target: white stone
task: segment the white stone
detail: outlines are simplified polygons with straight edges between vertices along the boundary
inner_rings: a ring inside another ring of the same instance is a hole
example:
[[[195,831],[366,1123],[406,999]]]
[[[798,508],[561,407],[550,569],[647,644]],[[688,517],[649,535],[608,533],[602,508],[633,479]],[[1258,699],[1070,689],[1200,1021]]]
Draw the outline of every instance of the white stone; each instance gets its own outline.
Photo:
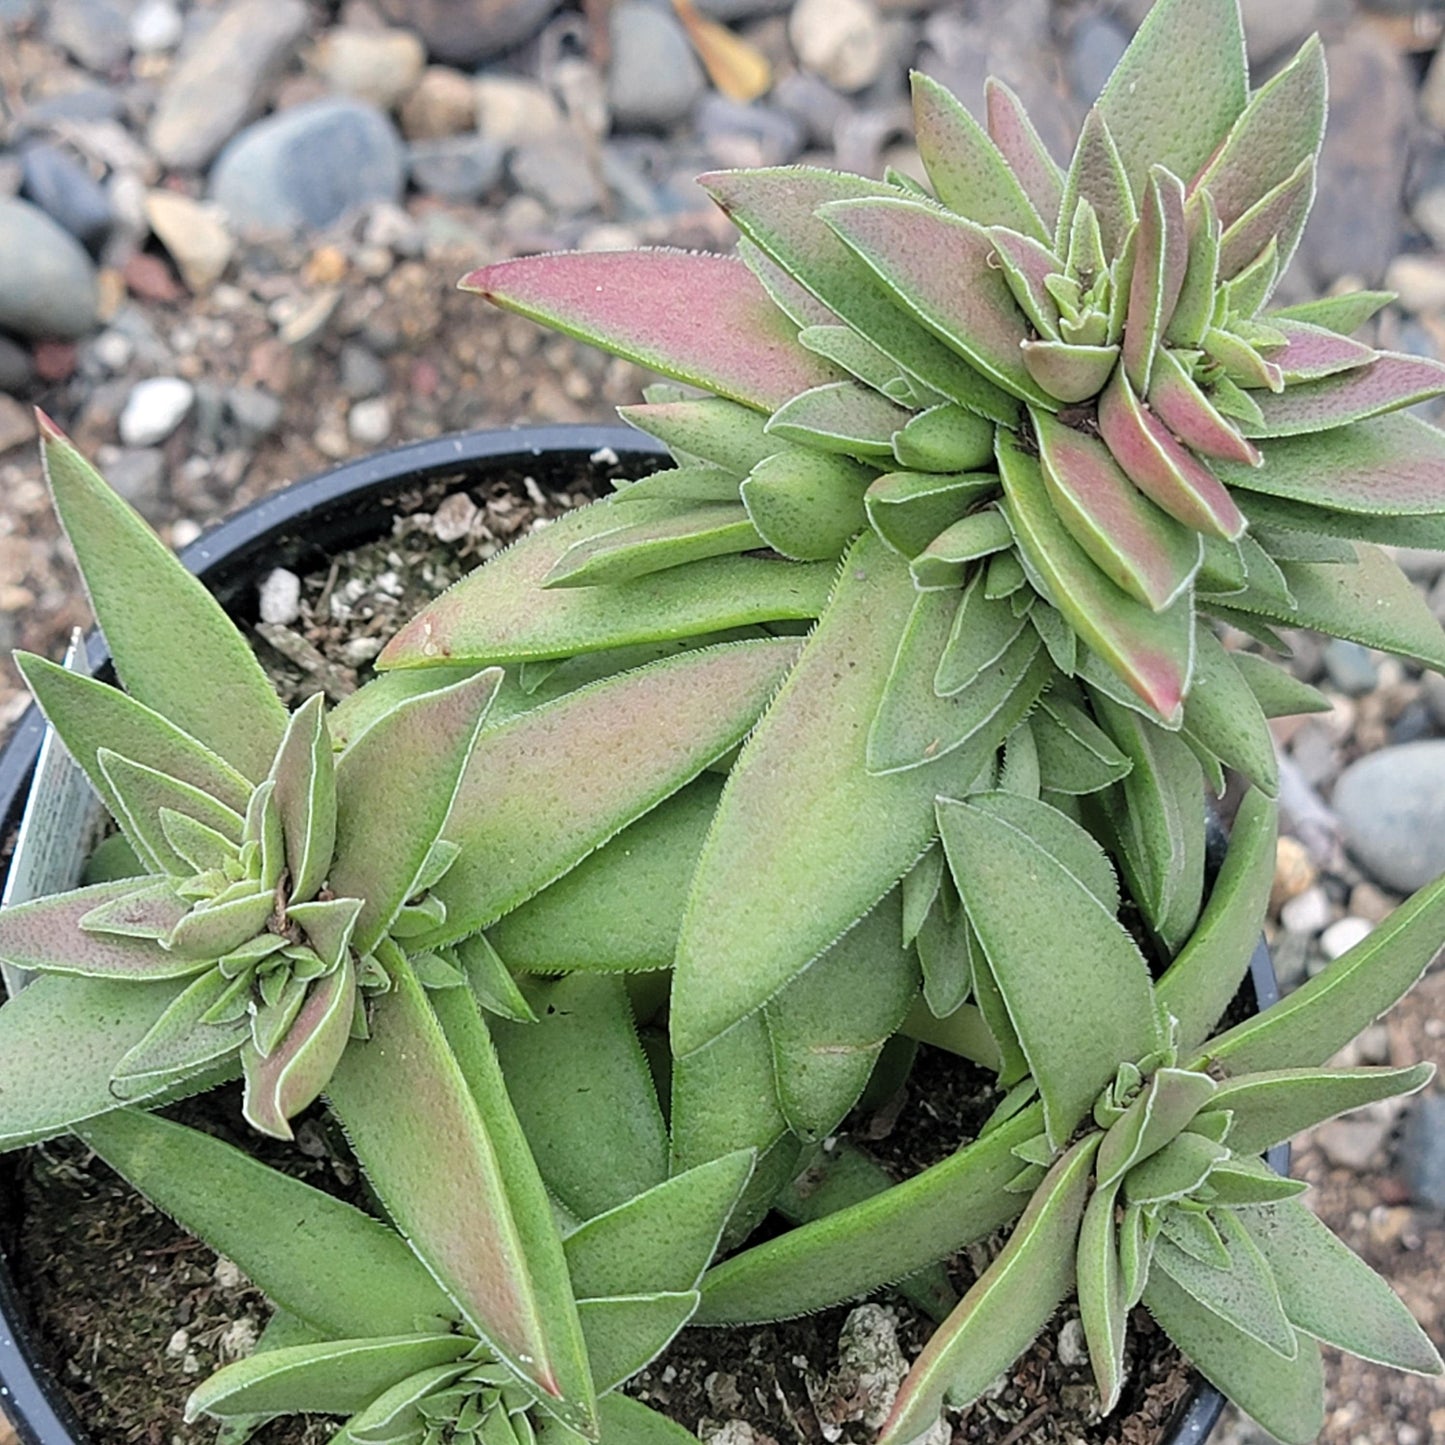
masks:
[[[218,208],[173,191],[155,190],[146,195],[145,214],[152,229],[176,263],[188,287],[195,293],[205,292],[223,275],[234,251],[235,242]]]
[[[1385,286],[1399,294],[1400,303],[1406,310],[1416,314],[1435,312],[1445,308],[1445,260],[1434,255],[1406,254],[1397,257],[1389,266],[1385,279]]]
[[[122,443],[130,447],[147,447],[157,445],[171,436],[188,414],[194,402],[194,389],[189,382],[177,377],[158,377],[139,382],[131,391],[119,420],[119,430]]]
[[[278,567],[272,570],[263,580],[259,588],[259,610],[262,621],[273,624],[288,625],[297,620],[300,614],[301,581],[296,574],[286,569]]]
[[[133,49],[140,54],[152,54],[173,50],[181,41],[184,29],[183,16],[171,0],[143,0],[132,15],[130,22],[130,38]]]
[[[1331,904],[1324,888],[1316,884],[1286,902],[1281,909],[1280,919],[1285,929],[1292,933],[1307,936],[1313,936],[1320,933],[1330,925],[1332,914]]]
[[[409,31],[396,29],[367,30],[342,26],[325,33],[316,46],[315,64],[332,91],[365,99],[385,109],[393,108],[413,89],[425,69],[426,55],[421,40]]]
[[[1075,1317],[1066,1320],[1060,1328],[1058,1338],[1058,1357],[1061,1364],[1070,1367],[1078,1367],[1086,1364],[1090,1361],[1081,1319]]]
[[[351,409],[348,416],[348,432],[352,440],[363,445],[378,446],[385,442],[390,434],[392,426],[392,409],[389,400],[384,397],[376,397],[357,402]]]
[[[557,103],[541,85],[521,77],[502,75],[481,75],[475,80],[475,90],[478,128],[484,136],[507,145],[563,130],[565,122]]]
[[[1374,932],[1375,925],[1368,920],[1348,915],[1325,929],[1320,938],[1320,948],[1330,960],[1336,959]]]
[[[878,78],[885,56],[885,31],[878,9],[867,0],[798,0],[789,22],[789,37],[802,65],[845,94],[861,90]]]

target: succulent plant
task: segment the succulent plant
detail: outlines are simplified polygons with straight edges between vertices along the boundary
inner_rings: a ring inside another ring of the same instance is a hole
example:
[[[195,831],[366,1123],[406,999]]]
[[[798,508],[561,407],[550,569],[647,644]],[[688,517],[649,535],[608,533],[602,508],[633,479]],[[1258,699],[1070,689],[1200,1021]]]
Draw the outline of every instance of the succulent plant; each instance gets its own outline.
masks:
[[[673,1028],[685,1054],[751,1011],[887,891],[927,843],[929,782],[950,753],[991,753],[1047,695],[1045,789],[1076,794],[1078,775],[1058,766],[1059,716],[1096,711],[1085,747],[1117,774],[1147,749],[1164,753],[1167,798],[1148,808],[1142,767],[1099,786],[1151,927],[1177,947],[1199,906],[1198,874],[1168,887],[1138,830],[1167,831],[1169,805],[1193,794],[1187,748],[1217,789],[1227,766],[1272,791],[1275,765],[1265,721],[1287,686],[1259,664],[1221,651],[1209,623],[1222,620],[1275,643],[1272,624],[1313,626],[1435,666],[1445,664],[1442,632],[1377,542],[1439,542],[1445,450],[1437,431],[1402,409],[1445,390],[1445,366],[1374,350],[1348,336],[1389,298],[1366,292],[1275,310],[1268,303],[1308,215],[1325,115],[1325,70],[1318,40],[1251,96],[1236,0],[1162,1],[1149,16],[1085,124],[1067,171],[1054,163],[1010,90],[990,82],[985,129],[935,81],[914,77],[917,140],[931,188],[896,173],[880,182],[803,167],[718,173],[701,181],[744,235],[737,258],[658,251],[544,256],[496,263],[462,282],[491,301],[633,358],[713,396],[659,388],[622,415],[670,446],[678,466],[632,484],[466,580],[401,632],[381,658],[382,667],[547,658],[798,615],[786,579],[810,591],[822,565],[875,578],[874,613],[902,613],[851,703],[870,723],[851,764],[871,778],[916,776],[915,822],[795,938],[773,940],[773,967],[752,961],[745,939],[685,932]],[[727,913],[753,917],[835,874],[866,809],[827,837],[790,838],[790,867],[756,872],[770,896]],[[761,723],[754,752],[789,751],[780,734],[813,707],[837,726],[840,707],[790,686]],[[698,884],[698,913],[715,912],[733,879],[722,824]],[[738,768],[722,819],[744,810],[753,753]],[[735,955],[726,980],[693,961]]]

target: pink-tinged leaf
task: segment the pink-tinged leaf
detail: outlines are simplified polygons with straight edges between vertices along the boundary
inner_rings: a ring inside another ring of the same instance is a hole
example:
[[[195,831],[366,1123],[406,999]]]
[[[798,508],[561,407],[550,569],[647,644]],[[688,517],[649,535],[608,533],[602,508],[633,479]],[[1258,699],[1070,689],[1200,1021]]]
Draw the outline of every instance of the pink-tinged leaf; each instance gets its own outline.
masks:
[[[1049,277],[1064,272],[1063,264],[1046,246],[1030,237],[1001,226],[994,226],[989,232],[1014,297],[1040,335],[1046,338],[1058,336],[1059,306],[1047,290],[1046,282]]]
[[[315,981],[309,988],[305,1001],[281,1044],[264,1058],[251,1041],[241,1050],[245,1083],[243,1113],[248,1122],[261,1133],[284,1140],[294,1137],[288,1121],[315,1100],[326,1086],[349,1039],[357,996],[355,968],[350,954],[345,955],[342,966]]]
[[[57,513],[74,548],[87,589],[124,686],[130,695],[212,750],[249,780],[263,778],[285,725],[286,713],[244,637],[198,580],[187,571],[136,512],[109,487],[66,438],[42,415],[40,419],[46,473]]]
[[[973,1402],[1027,1347],[1046,1324],[1075,1282],[1075,1247],[1089,1192],[1091,1169],[1099,1135],[1093,1135],[1072,1146],[1039,1185],[1002,1250],[931,1339],[905,1379],[879,1437],[878,1445],[914,1445],[936,1425],[945,1402],[961,1407]]]
[[[1149,408],[1182,443],[1203,455],[1252,467],[1260,465],[1259,450],[1240,434],[1235,424],[1221,414],[1169,349],[1163,347],[1157,355],[1148,398]]]
[[[114,1063],[111,1090],[115,1103],[131,1103],[151,1098],[184,1080],[204,1074],[203,1084],[211,1082],[214,1067],[236,1055],[250,1033],[249,1019],[244,1016],[228,1024],[207,1023],[206,1015],[235,984],[217,969],[206,969],[178,993],[148,1031]]]
[[[1262,414],[1258,403],[1245,389],[1282,393],[1285,388],[1284,378],[1278,367],[1264,358],[1256,347],[1231,330],[1212,326],[1206,333],[1202,343],[1203,352],[1224,371],[1225,375],[1212,383],[1217,407],[1235,416],[1255,421],[1254,413]],[[1226,395],[1232,404],[1226,408]]]
[[[915,71],[911,77],[915,138],[925,170],[939,200],[950,209],[984,226],[1004,226],[1043,242],[1048,238],[1040,215],[1002,153],[971,114],[951,92],[927,76]]]
[[[1360,422],[1347,428],[1264,441],[1261,447],[1265,462],[1259,469],[1220,464],[1220,474],[1229,485],[1351,514],[1434,515],[1445,509],[1445,434],[1415,416],[1391,415]]]
[[[147,879],[128,879],[94,885],[73,892],[53,895],[0,910],[0,957],[16,968],[38,972],[58,972],[119,979],[148,980],[173,979],[197,972],[202,964],[175,957],[152,938],[86,931],[81,925],[84,919],[103,907],[115,911],[122,927],[128,907],[126,900],[140,892],[144,895],[138,905],[147,926],[158,919]],[[167,916],[178,917],[185,907],[177,899],[165,911]]]
[[[1329,429],[1337,441],[1341,434],[1332,430],[1445,394],[1445,365],[1429,359],[1381,351],[1371,364],[1312,382],[1295,383],[1279,394],[1255,396],[1263,421],[1241,423],[1241,429],[1254,438],[1303,436]]]
[[[505,260],[469,274],[461,284],[497,305],[553,327],[674,378],[769,412],[798,392],[841,377],[834,367],[797,344],[793,323],[778,310],[747,266],[735,258],[668,250],[568,253]]]
[[[200,789],[238,813],[245,810],[251,787],[244,777],[210,750],[158,714],[117,689],[29,653],[16,652],[15,661],[34,697],[73,758],[81,765],[111,811],[113,795],[95,760],[100,747],[106,747]]]
[[[844,455],[892,457],[892,436],[907,425],[912,413],[871,388],[853,380],[818,387],[793,397],[775,412],[766,427],[769,435]]]
[[[479,1014],[461,989],[440,991],[438,1002],[457,1015],[457,1036],[445,1032],[410,967],[399,956],[388,961],[395,985],[374,1007],[370,1040],[344,1050],[326,1093],[388,1213],[474,1327],[542,1398],[573,1403],[584,1422],[591,1414],[591,1384],[580,1348],[581,1332],[548,1206],[524,1212],[517,1203],[542,1189],[521,1137]],[[464,1073],[458,1053],[465,1053],[470,1068]]]
[[[189,905],[175,893],[175,881],[169,878],[149,883],[142,877],[134,881],[134,889],[115,899],[100,904],[81,917],[77,926],[87,932],[153,940],[164,940],[187,913]]]
[[[836,314],[901,366],[903,372],[969,409],[1008,425],[1018,418],[1015,400],[941,342],[894,300],[865,265],[816,214],[823,205],[837,201],[900,196],[896,188],[866,179],[805,167],[710,173],[700,178],[700,183],[747,237]]]
[[[1325,328],[1294,321],[1279,319],[1267,323],[1287,338],[1286,347],[1270,353],[1270,360],[1280,367],[1287,385],[1320,379],[1367,365],[1375,360],[1378,353],[1371,347]]]
[[[679,639],[765,621],[815,618],[826,602],[834,569],[744,556],[709,559],[628,582],[587,589],[544,589],[542,581],[571,546],[619,523],[620,510],[606,501],[573,511],[513,544],[446,592],[398,632],[377,660],[382,668],[425,668],[456,662],[506,662],[563,657],[646,642]]]
[[[1284,271],[1292,258],[1314,199],[1316,178],[1314,161],[1310,159],[1304,162],[1290,175],[1223,232],[1220,251],[1220,274],[1223,279],[1231,279],[1251,263],[1272,239],[1277,240],[1280,272]]]
[[[352,935],[361,904],[359,899],[333,898],[325,900],[294,904],[289,907],[286,917],[305,931],[307,942],[330,969],[338,969],[347,956]]]
[[[281,822],[289,879],[288,896],[300,902],[314,897],[326,877],[332,858],[336,828],[336,791],[332,738],[326,727],[323,698],[319,693],[300,707],[292,718],[269,775],[275,782],[274,802]]]
[[[1165,332],[1168,341],[1180,347],[1197,348],[1210,327],[1217,297],[1219,254],[1222,229],[1209,193],[1205,192],[1188,199],[1185,208],[1185,219],[1188,236],[1188,257],[1183,280],[1173,315]]]
[[[1155,355],[1174,313],[1185,278],[1189,257],[1189,239],[1185,220],[1183,186],[1176,176],[1157,166],[1150,169],[1147,189],[1141,202],[1141,218],[1123,342],[1123,365],[1136,392],[1146,395]]]
[[[1010,167],[1046,227],[1053,228],[1057,223],[1063,191],[1063,172],[1044,144],[1018,96],[1005,84],[993,76],[985,81],[985,103],[988,134]]]
[[[177,957],[207,962],[215,961],[246,943],[264,930],[275,909],[275,898],[271,892],[266,891],[232,899],[226,902],[193,908],[177,923],[166,944]]]
[[[1065,529],[1054,508],[1038,460],[1027,455],[1011,438],[1000,437],[998,453],[1007,515],[1018,543],[1019,556],[1051,602],[1081,637],[1141,699],[1166,719],[1178,718],[1191,675],[1193,651],[1192,604],[1187,594],[1164,612],[1154,612],[1122,591],[1095,565]]]
[[[866,531],[846,555],[832,601],[789,677],[753,732],[734,766],[698,866],[679,938],[671,1020],[674,1049],[681,1055],[695,1051],[755,1011],[873,907],[914,863],[934,835],[933,798],[975,776],[980,764],[957,754],[909,771],[872,777],[865,768],[868,732],[917,597],[906,561]]]
[[[1245,108],[1249,96],[1245,46],[1237,0],[1163,0],[1151,9],[1101,94],[1097,106],[1112,131],[1134,192],[1142,197],[1150,165],[1163,165],[1179,176],[1193,176],[1207,162]]]
[[[1002,388],[1023,399],[1049,403],[1022,363],[1019,347],[1030,336],[1025,318],[995,260],[993,239],[981,227],[918,200],[872,199],[829,203],[818,211],[822,219],[889,289],[897,303]]]
[[[1190,184],[1190,193],[1208,189],[1224,226],[1229,227],[1257,202],[1293,174],[1300,165],[1317,157],[1324,134],[1327,92],[1324,52],[1318,36],[1309,38],[1291,62],[1255,94],[1213,158]]]
[[[428,855],[446,823],[477,736],[502,677],[501,669],[489,669],[473,678],[402,702],[361,735],[336,764],[337,834],[330,884],[334,894],[363,900],[352,943],[358,953],[370,953],[411,894]]]
[[[1122,370],[1117,372],[1101,399],[1098,418],[1100,433],[1110,452],[1133,483],[1171,516],[1196,531],[1233,541],[1245,532],[1246,520],[1215,473],[1185,448],[1147,407],[1140,403]]]
[[[824,304],[788,272],[744,235],[738,242],[737,251],[739,256],[753,273],[778,308],[793,321],[800,331],[809,327],[836,325],[840,319],[837,313]]]
[[[1087,199],[1094,209],[1098,220],[1106,255],[1119,256],[1138,217],[1138,209],[1121,159],[1108,125],[1096,107],[1088,113],[1081,129],[1067,177],[1054,240],[1056,252],[1066,250],[1079,199]]]
[[[1091,346],[1070,344],[1059,341],[1025,341],[1021,348],[1025,366],[1031,376],[1055,401],[1068,405],[1081,403],[1098,395],[1115,369],[1121,352],[1119,346]]]
[[[1113,582],[1157,612],[1167,608],[1188,588],[1201,560],[1200,540],[1163,512],[1137,488],[1098,438],[1067,426],[1048,413],[1031,412],[1040,450],[1043,476],[1061,520],[1075,540]]]
[[[1282,307],[1259,317],[1264,323],[1272,325],[1281,320],[1289,319],[1327,328],[1342,335],[1351,335],[1396,298],[1392,292],[1359,290]]]
[[[244,819],[201,790],[101,747],[97,754],[97,763],[119,808],[116,817],[126,835],[143,859],[152,859],[159,869],[184,878],[195,871],[168,843],[160,815],[162,808],[184,815],[217,832],[228,841],[239,845]]]
[[[447,905],[447,921],[437,933],[410,941],[417,949],[455,940],[488,924],[544,888],[736,745],[752,726],[798,654],[796,639],[769,639],[697,650],[606,679],[485,731],[462,782],[446,835],[464,851],[432,891]],[[627,767],[599,768],[601,752],[627,761]]]

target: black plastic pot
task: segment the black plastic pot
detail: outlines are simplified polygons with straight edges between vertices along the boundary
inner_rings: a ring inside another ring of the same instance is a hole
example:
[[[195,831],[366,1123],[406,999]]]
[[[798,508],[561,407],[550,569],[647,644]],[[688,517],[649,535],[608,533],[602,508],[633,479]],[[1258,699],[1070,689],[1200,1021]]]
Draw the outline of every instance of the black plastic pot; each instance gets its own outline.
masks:
[[[454,479],[456,491],[489,478],[530,475],[544,488],[563,489],[575,481],[580,467],[591,466],[605,479],[653,469],[664,454],[655,442],[623,426],[553,426],[460,434],[406,446],[346,464],[259,501],[213,529],[181,552],[181,559],[237,617],[250,613],[262,571],[278,565],[295,568],[387,534],[399,491],[420,483]],[[28,1333],[29,1309],[15,1286],[0,1236],[0,1410],[15,1425],[23,1445],[92,1445]],[[34,706],[25,715],[0,757],[0,843],[17,829],[45,729]],[[1223,1396],[1201,1381],[1186,1399],[1163,1445],[1202,1445],[1223,1410]],[[1259,1007],[1268,1007],[1278,996],[1272,967],[1262,942],[1251,964],[1251,981]],[[102,639],[93,631],[86,640],[91,669],[102,672],[108,660]],[[0,1223],[11,1233],[8,1211],[14,1194],[8,1174],[0,1180]],[[1288,1147],[1273,1152],[1270,1162],[1282,1172],[1288,1167]]]

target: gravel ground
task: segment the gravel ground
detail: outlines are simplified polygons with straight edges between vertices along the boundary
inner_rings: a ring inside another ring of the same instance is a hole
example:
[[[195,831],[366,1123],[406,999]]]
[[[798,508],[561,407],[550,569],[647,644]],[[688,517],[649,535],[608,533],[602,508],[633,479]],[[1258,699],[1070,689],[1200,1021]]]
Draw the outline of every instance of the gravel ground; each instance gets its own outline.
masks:
[[[906,146],[906,69],[917,63],[975,104],[990,70],[1018,88],[1059,150],[1146,8],[1140,0],[698,0],[748,47],[731,65],[706,33],[694,45],[668,5],[647,0],[350,0],[0,0],[0,658],[0,736],[27,702],[7,655],[13,645],[57,655],[70,629],[88,620],[38,479],[29,406],[43,405],[173,544],[274,488],[357,453],[462,427],[600,419],[636,394],[643,374],[457,294],[455,279],[483,260],[562,246],[662,243],[721,249],[734,238],[690,178],[706,168],[808,159],[869,171],[917,164]],[[1285,294],[1385,283],[1401,296],[1379,321],[1379,343],[1429,356],[1445,355],[1445,10],[1441,0],[1244,0],[1252,58],[1262,76],[1314,27],[1326,35],[1335,101],[1317,208]],[[1357,647],[1301,638],[1292,665],[1336,699],[1331,714],[1279,729],[1287,812],[1270,930],[1286,983],[1298,982],[1445,865],[1445,685]],[[1296,1155],[1320,1215],[1389,1276],[1439,1343],[1445,1342],[1445,1095],[1321,1128]],[[1445,1388],[1346,1360],[1332,1361],[1327,1445],[1421,1445],[1445,1438]],[[1435,974],[1356,1050],[1363,1062],[1445,1061],[1445,975]],[[1406,559],[1445,616],[1445,556]],[[1237,1445],[1263,1438],[1246,1422],[1231,1421],[1220,1438]],[[307,164],[289,172],[275,160],[298,139]]]

